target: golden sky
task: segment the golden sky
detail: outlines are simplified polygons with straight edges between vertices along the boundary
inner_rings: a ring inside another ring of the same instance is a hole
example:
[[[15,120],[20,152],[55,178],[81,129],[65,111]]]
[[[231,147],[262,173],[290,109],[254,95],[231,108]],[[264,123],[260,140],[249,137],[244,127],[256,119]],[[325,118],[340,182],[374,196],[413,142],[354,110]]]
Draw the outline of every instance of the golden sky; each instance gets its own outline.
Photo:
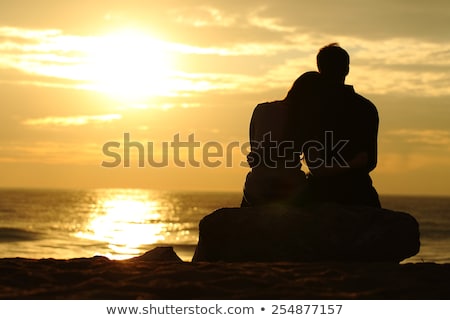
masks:
[[[132,149],[130,167],[104,168],[101,163],[113,161],[103,151],[103,144],[110,142],[124,143],[124,133],[128,134],[131,141],[142,143],[148,155],[148,142],[152,143],[158,160],[164,142],[172,142],[177,134],[181,141],[188,141],[190,134],[213,154],[219,142],[224,149],[234,143],[242,146],[248,139],[248,125],[253,108],[259,103],[283,98],[294,80],[303,72],[316,69],[314,56],[322,46],[332,42],[339,42],[351,55],[350,74],[346,82],[376,105],[380,115],[379,162],[372,176],[379,194],[421,194],[450,195],[450,2],[438,0],[365,1],[357,0],[333,1],[234,1],[165,1],[17,0],[0,3],[0,120],[0,187],[125,187],[142,188],[240,191],[248,168],[239,165],[246,155],[238,148],[230,149],[229,158],[215,156],[211,161],[222,162],[214,169],[203,163],[204,149],[199,148],[190,162],[186,151],[180,155],[186,167],[176,166],[172,158],[168,166],[160,168],[147,164],[140,169],[137,148]]]

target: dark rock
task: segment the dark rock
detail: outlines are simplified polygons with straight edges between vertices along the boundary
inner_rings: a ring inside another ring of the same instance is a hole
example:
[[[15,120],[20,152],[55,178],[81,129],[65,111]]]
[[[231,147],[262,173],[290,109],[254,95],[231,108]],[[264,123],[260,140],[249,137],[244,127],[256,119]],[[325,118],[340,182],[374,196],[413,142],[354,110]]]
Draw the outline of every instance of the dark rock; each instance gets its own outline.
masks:
[[[253,261],[257,262],[284,261],[310,262],[315,261],[356,261],[399,262],[418,253],[420,245],[418,223],[410,214],[388,210],[367,207],[345,206],[334,204],[324,204],[320,205],[298,208],[283,206],[272,206],[241,208],[222,208],[206,216],[199,223],[199,240],[193,261]]]
[[[132,259],[132,260],[145,261],[156,261],[177,262],[182,262],[182,259],[177,255],[173,249],[173,247],[156,247],[155,249],[151,250],[140,256],[133,258]]]

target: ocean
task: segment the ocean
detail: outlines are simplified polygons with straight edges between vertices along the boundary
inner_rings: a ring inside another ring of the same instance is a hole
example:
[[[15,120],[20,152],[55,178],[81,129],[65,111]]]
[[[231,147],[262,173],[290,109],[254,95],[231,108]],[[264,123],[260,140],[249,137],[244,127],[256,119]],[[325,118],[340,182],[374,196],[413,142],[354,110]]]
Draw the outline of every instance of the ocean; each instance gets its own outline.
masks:
[[[158,246],[172,246],[178,255],[185,261],[191,261],[198,239],[198,223],[202,217],[221,207],[236,207],[240,205],[241,194],[228,192],[182,192],[135,189],[52,190],[30,189],[0,189],[0,257],[49,258],[63,259],[101,255],[113,259],[124,259],[136,256]],[[419,221],[421,234],[421,250],[417,255],[403,262],[425,262],[450,263],[450,197],[380,196],[383,207],[412,214]]]

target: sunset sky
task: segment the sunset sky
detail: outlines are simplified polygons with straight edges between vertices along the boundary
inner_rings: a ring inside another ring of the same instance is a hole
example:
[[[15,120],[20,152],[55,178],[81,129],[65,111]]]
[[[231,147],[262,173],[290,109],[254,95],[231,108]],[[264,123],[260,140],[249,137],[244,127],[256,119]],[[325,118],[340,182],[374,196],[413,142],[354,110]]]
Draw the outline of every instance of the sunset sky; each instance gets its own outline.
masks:
[[[449,0],[307,1],[299,0],[281,1],[227,0],[205,1],[181,0],[175,1],[53,0],[0,2],[0,118],[0,187],[64,187],[71,188],[110,187],[240,191],[248,169],[239,165],[246,155],[238,148],[233,148],[229,158],[217,156],[210,161],[221,161],[221,165],[211,169],[202,162],[197,168],[183,151],[180,156],[187,167],[177,167],[171,156],[169,166],[159,168],[147,164],[139,169],[137,148],[132,149],[130,167],[102,168],[102,162],[112,162],[113,158],[103,154],[103,144],[117,141],[123,147],[125,132],[132,141],[143,143],[148,154],[148,141],[152,143],[158,160],[164,142],[171,143],[176,135],[185,142],[192,133],[201,146],[209,143],[211,154],[219,142],[224,150],[232,143],[243,145],[248,139],[248,125],[253,109],[258,103],[284,98],[293,81],[303,72],[315,69],[316,52],[327,43],[337,42],[349,52],[351,58],[350,73],[346,81],[377,106],[380,118],[378,166],[372,175],[379,194],[407,194],[450,195],[450,4]],[[195,160],[201,163],[204,156],[202,147],[196,149]]]

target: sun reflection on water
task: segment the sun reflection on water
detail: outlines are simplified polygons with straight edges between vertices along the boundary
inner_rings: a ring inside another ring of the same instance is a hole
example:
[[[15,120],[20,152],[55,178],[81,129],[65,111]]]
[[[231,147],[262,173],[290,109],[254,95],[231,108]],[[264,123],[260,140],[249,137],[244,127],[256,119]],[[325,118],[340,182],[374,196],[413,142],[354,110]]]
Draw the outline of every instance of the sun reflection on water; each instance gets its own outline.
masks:
[[[137,191],[133,192],[128,191],[99,198],[98,204],[92,213],[89,221],[84,231],[76,233],[78,237],[105,243],[107,247],[106,252],[97,252],[97,254],[109,257],[115,259],[124,259],[132,257],[142,253],[140,247],[147,244],[154,244],[165,240],[164,234],[166,227],[165,223],[161,222],[160,203],[149,199],[148,195]]]

